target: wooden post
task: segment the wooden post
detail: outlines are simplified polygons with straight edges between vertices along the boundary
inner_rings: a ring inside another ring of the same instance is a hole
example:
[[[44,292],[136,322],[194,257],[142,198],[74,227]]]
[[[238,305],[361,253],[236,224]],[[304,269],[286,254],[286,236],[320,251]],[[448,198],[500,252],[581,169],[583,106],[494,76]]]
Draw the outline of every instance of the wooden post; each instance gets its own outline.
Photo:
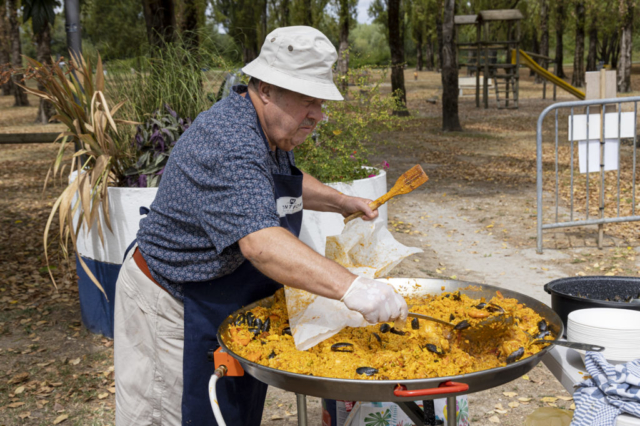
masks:
[[[489,65],[488,40],[488,22],[484,23],[483,22],[484,28],[483,42],[484,46],[484,65],[483,88],[483,94],[484,108],[488,110],[488,87]]]
[[[481,24],[479,20],[476,23],[476,108],[480,107],[480,66],[481,44]]]

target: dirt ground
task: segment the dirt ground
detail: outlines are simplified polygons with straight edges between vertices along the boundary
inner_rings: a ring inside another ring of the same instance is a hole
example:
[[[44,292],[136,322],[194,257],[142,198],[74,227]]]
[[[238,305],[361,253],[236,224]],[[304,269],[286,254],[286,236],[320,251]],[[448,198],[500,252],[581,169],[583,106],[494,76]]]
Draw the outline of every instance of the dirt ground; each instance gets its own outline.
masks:
[[[378,135],[372,163],[390,163],[388,186],[408,168],[420,162],[431,180],[417,191],[392,201],[389,206],[389,227],[401,243],[422,248],[424,252],[402,262],[394,272],[393,276],[451,278],[512,288],[549,303],[541,286],[555,278],[578,275],[639,275],[636,259],[637,227],[623,228],[607,227],[604,251],[595,246],[596,228],[570,228],[544,232],[544,255],[536,255],[535,123],[541,111],[554,101],[541,99],[541,87],[523,69],[519,110],[476,109],[474,98],[460,98],[460,116],[465,132],[450,134],[440,131],[441,106],[424,100],[440,94],[440,74],[421,71],[416,82],[412,70],[406,72],[410,117],[392,132]],[[61,189],[60,184],[41,191],[44,177],[57,147],[40,143],[35,145],[0,145],[0,385],[0,425],[108,425],[114,423],[113,341],[88,333],[81,325],[74,266],[54,258],[57,290],[50,284],[42,247],[42,232],[53,201]],[[524,377],[500,387],[469,395],[470,419],[473,425],[520,425],[535,408],[552,404],[569,409],[572,403],[567,392],[541,363]],[[263,426],[297,424],[295,395],[270,387],[263,417]],[[11,108],[12,99],[0,96],[0,132],[57,131],[31,123],[36,107]],[[309,425],[321,426],[321,407],[319,399],[307,397]],[[640,78],[633,74],[633,89],[640,89]],[[558,90],[558,101],[573,99]],[[558,398],[552,402],[542,402],[543,397]],[[553,214],[552,208],[545,210],[545,218]]]

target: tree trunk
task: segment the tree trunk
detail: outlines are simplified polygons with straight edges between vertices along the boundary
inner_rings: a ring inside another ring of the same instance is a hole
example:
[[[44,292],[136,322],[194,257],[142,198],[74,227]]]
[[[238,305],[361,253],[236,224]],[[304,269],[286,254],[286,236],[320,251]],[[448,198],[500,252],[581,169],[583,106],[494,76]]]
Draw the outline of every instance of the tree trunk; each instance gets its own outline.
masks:
[[[459,92],[458,83],[458,67],[455,40],[455,27],[454,23],[455,7],[455,0],[445,0],[444,9],[444,15],[442,31],[443,41],[443,66],[441,75],[443,90],[442,106],[443,126],[443,131],[463,131],[459,121],[458,108],[458,96]]]
[[[428,36],[427,36],[425,45],[426,49],[425,60],[425,67],[427,71],[433,71],[434,67],[434,58],[433,43],[432,36],[430,35]]]
[[[310,0],[304,0],[305,10],[304,9],[303,21],[303,25],[309,26],[313,26],[313,16],[312,1]]]
[[[400,4],[401,0],[388,0],[388,20],[389,42],[391,57],[391,75],[392,91],[398,98],[401,109],[395,110],[392,114],[400,116],[406,116],[410,114],[406,109],[406,93],[404,81],[404,44],[401,37],[400,20]]]
[[[598,40],[597,42],[598,33],[595,16],[590,26],[589,33],[589,46],[587,60],[586,71],[597,71],[597,50]]]
[[[47,65],[51,65],[51,25],[47,22],[40,33],[34,34],[37,45],[37,60],[43,64]],[[54,105],[51,102],[40,99],[38,111],[35,123],[48,124],[50,119],[56,112]],[[38,90],[44,91],[45,87],[38,81]]]
[[[585,24],[585,9],[584,0],[577,0],[575,7],[576,23],[575,46],[575,51],[573,68],[572,85],[578,87],[583,87],[585,83],[584,52]]]
[[[534,27],[532,30],[533,34],[531,51],[535,52],[539,52],[540,48],[540,45],[538,37],[538,33],[537,28]],[[529,76],[531,77],[536,75],[532,68],[529,71]],[[535,59],[534,57],[534,61],[538,64],[542,62],[540,59]],[[537,78],[534,82],[538,82]]]
[[[18,70],[22,69],[21,45],[20,40],[19,25],[17,15],[17,0],[7,0],[7,3],[9,15],[9,32],[11,47],[11,60],[12,66],[16,71],[13,75],[13,81],[14,83],[13,92],[15,101],[13,106],[29,106],[27,95],[24,89],[14,84],[16,83],[24,84],[23,77],[23,73]]]
[[[633,41],[632,37],[633,25],[634,0],[620,0],[620,10],[622,14],[621,19],[621,30],[619,54],[619,58],[617,64],[618,92],[623,93],[631,92],[631,78],[632,56]]]
[[[443,0],[437,0],[436,17],[435,16],[436,26],[436,31],[438,47],[438,71],[442,70],[443,66],[443,23],[442,19],[443,13]]]
[[[618,48],[620,41],[620,34],[614,34],[610,39],[609,47],[610,63],[612,68],[616,69],[618,62],[618,57],[620,52]]]
[[[556,2],[556,19],[555,23],[556,41],[556,48],[555,59],[557,70],[557,76],[561,78],[568,78],[564,72],[563,67],[563,37],[565,14],[564,4],[564,0],[560,0]]]
[[[195,54],[196,54],[199,48],[199,43],[200,43],[198,30],[204,21],[204,11],[202,8],[199,0],[183,0],[183,18],[181,24],[181,32],[185,47]]]
[[[143,12],[145,20],[148,39],[150,46],[157,48],[162,48],[165,44],[173,42],[175,31],[175,10],[173,0],[142,0],[143,6]]]
[[[6,0],[0,0],[0,66],[10,64],[11,58],[9,47],[10,45],[8,33],[8,26],[6,10]],[[5,84],[2,84],[2,96],[8,96],[12,95],[12,82],[10,78]]]
[[[289,26],[290,24],[290,12],[289,8],[290,0],[280,0],[279,9],[279,25],[280,27]]]
[[[340,77],[340,83],[342,91],[346,93],[348,86],[349,47],[348,39],[349,35],[349,0],[340,0],[339,22],[340,28],[340,36],[337,67],[338,73]]]
[[[540,39],[539,54],[549,57],[549,32],[548,23],[549,9],[548,5],[549,0],[541,0],[540,23]],[[548,61],[543,60],[541,61],[543,69],[548,69]],[[536,77],[536,83],[542,83],[542,78],[539,74]]]
[[[421,38],[416,41],[416,70],[418,71],[422,71],[423,67],[423,43]]]
[[[609,58],[608,45],[609,47],[609,35],[605,33],[605,34],[602,35],[602,40],[600,44],[599,53],[599,58],[601,62],[602,60],[604,64],[608,64]]]

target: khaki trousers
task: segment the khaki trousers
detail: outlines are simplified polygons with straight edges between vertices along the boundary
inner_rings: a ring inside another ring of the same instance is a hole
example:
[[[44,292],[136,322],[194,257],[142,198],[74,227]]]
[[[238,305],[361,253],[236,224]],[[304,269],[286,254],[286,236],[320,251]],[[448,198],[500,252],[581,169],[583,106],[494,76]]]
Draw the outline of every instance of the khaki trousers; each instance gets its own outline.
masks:
[[[143,425],[181,426],[181,404],[183,384],[182,369],[184,338],[184,309],[183,304],[150,280],[138,267],[132,257],[135,247],[129,251],[123,264],[116,285],[114,339],[114,354],[116,393],[116,426]]]

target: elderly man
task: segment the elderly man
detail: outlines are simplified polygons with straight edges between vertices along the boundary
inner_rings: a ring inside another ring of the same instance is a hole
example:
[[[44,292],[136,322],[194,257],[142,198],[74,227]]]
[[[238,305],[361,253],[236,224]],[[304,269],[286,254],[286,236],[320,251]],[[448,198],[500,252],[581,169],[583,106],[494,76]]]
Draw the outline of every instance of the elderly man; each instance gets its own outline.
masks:
[[[208,398],[208,380],[215,366],[206,359],[208,350],[217,347],[216,332],[220,323],[238,308],[273,294],[282,284],[343,301],[348,308],[359,312],[371,323],[407,318],[407,306],[389,285],[358,276],[320,255],[298,240],[303,208],[347,215],[361,210],[369,221],[378,215],[368,207],[369,200],[344,195],[295,168],[292,150],[304,141],[322,117],[323,100],[343,100],[333,82],[331,68],[337,57],[335,49],[323,33],[309,27],[286,27],[269,33],[258,58],[242,69],[251,79],[248,86],[236,86],[230,96],[199,116],[176,144],[165,170],[158,193],[147,217],[141,221],[136,243],[127,255],[117,283],[115,322],[116,425],[215,425]],[[221,381],[218,386],[220,407],[228,425],[259,426],[267,386],[247,375]]]

